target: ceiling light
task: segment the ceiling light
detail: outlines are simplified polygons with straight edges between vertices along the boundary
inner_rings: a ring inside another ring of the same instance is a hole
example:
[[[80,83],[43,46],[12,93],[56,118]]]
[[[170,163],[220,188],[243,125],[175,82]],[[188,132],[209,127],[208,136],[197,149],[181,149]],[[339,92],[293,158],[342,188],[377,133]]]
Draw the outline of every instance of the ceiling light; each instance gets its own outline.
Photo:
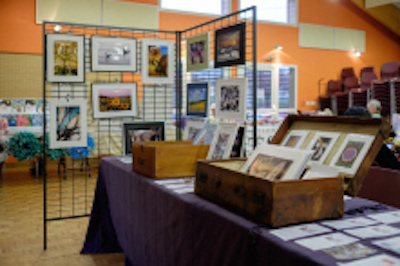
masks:
[[[275,48],[279,50],[282,50],[284,48],[280,45],[276,45]]]

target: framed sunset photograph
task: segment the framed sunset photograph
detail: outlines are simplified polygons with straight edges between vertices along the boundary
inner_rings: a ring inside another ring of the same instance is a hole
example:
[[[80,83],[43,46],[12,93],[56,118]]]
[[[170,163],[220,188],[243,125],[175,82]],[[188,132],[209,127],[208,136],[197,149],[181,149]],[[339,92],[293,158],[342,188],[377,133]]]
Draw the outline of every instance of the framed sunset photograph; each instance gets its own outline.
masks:
[[[137,87],[136,83],[99,83],[97,84],[92,84],[92,104],[93,118],[103,118],[126,117],[134,117],[138,116],[137,91]]]
[[[245,23],[235,25],[215,31],[214,61],[215,68],[236,65],[245,63]]]
[[[196,71],[208,68],[209,66],[209,33],[193,37],[187,39],[186,47],[187,57],[187,63],[186,67],[188,72],[192,71]]]
[[[188,116],[208,117],[208,113],[209,107],[208,109],[209,101],[209,95],[208,91],[209,85],[208,83],[190,83],[192,84],[187,84],[187,106],[186,111]]]

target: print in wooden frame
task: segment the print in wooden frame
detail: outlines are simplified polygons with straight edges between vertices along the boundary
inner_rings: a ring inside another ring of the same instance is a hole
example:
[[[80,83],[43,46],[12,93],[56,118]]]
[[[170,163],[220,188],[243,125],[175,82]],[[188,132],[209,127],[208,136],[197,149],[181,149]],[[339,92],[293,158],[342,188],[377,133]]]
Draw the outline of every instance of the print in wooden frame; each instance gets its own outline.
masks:
[[[241,64],[245,64],[245,23],[235,25],[215,31],[214,62],[214,66],[215,68],[227,66],[231,66]]]
[[[92,106],[93,118],[102,118],[125,117],[138,117],[137,90],[137,83],[96,83],[92,85]]]
[[[49,101],[50,107],[50,136],[49,147],[52,149],[58,148],[79,147],[87,147],[87,101],[83,99],[75,99],[71,100],[59,99],[52,99]]]
[[[187,91],[186,114],[189,116],[191,116],[208,117],[209,107],[209,83],[190,83],[192,84],[187,84]]]
[[[142,64],[141,72],[142,76],[142,84],[174,84],[175,64],[175,45],[172,40],[154,39],[142,38],[142,52],[141,56]]]
[[[186,72],[194,71],[198,71],[203,69],[207,69],[209,66],[209,33],[208,33],[192,37],[187,39],[186,46],[187,55],[186,58]]]
[[[123,155],[128,155],[132,154],[132,142],[145,141],[163,141],[165,138],[165,125],[163,121],[153,121],[149,122],[141,121],[136,122],[127,122],[123,123],[123,130],[122,134],[123,134],[122,138],[123,142]]]
[[[85,60],[84,41],[85,37],[82,35],[60,34],[46,34],[46,81],[51,82],[85,82]]]
[[[246,100],[247,82],[247,78],[234,78],[232,79],[220,79],[216,80],[215,97],[215,114],[216,118],[221,118],[241,120],[244,121],[246,118]]]
[[[122,72],[137,72],[137,43],[136,39],[130,38],[112,37],[92,36],[91,41],[91,67],[92,71],[99,71]]]

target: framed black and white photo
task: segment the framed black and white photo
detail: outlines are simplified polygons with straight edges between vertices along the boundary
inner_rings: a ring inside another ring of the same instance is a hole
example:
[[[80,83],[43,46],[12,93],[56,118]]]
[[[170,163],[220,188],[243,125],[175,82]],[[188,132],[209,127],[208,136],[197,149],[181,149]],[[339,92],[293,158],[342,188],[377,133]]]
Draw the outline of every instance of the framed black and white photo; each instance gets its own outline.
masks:
[[[186,124],[184,130],[183,136],[183,140],[191,140],[193,141],[205,125],[206,123],[202,121],[186,120],[185,123]]]
[[[50,99],[50,128],[49,145],[50,149],[76,147],[87,147],[87,101],[84,99],[74,99],[70,100],[62,99]]]
[[[136,39],[129,38],[113,37],[92,36],[91,41],[92,71],[131,72],[137,72],[137,43]]]
[[[92,109],[94,118],[102,118],[125,117],[134,117],[138,116],[137,91],[137,87],[136,83],[93,83],[92,86]]]
[[[165,138],[165,129],[164,122],[160,121],[150,122],[139,121],[141,122],[127,122],[123,124],[123,137],[122,135],[123,143],[123,155],[127,155],[132,154],[132,142],[149,141],[163,141]]]
[[[216,80],[215,99],[215,114],[216,118],[221,118],[241,120],[246,120],[246,100],[247,82],[247,78],[236,78],[232,79],[220,79]]]
[[[215,31],[214,60],[215,68],[236,65],[241,64],[245,64],[245,23],[235,25]]]
[[[192,71],[196,71],[209,68],[209,33],[208,33],[193,37],[187,39],[186,47],[187,55],[187,63],[186,67],[188,72]]]
[[[187,103],[186,114],[189,116],[191,116],[208,117],[209,107],[209,84],[207,83],[190,83],[192,84],[187,84]]]
[[[154,39],[143,38],[142,41],[142,57],[141,55],[142,65],[141,71],[142,77],[142,84],[174,84],[175,64],[175,45],[172,40]]]
[[[226,159],[230,158],[234,142],[236,138],[238,130],[239,124],[235,123],[219,123],[211,143],[208,154],[206,159],[210,159],[214,160],[221,159]]]
[[[60,34],[46,34],[46,80],[49,82],[85,82],[85,66],[84,37],[83,35]]]

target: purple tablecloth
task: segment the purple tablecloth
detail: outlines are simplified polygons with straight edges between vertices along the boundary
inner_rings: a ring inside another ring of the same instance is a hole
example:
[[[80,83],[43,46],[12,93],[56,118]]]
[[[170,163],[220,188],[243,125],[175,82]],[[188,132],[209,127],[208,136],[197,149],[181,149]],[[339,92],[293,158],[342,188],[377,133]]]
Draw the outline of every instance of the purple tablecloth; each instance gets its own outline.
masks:
[[[269,233],[269,229],[261,226],[197,196],[193,193],[185,194],[178,194],[131,170],[131,164],[125,164],[113,156],[102,160],[100,166],[95,198],[88,230],[82,253],[125,252],[127,265],[143,265],[147,266],[156,265],[194,265],[336,265],[337,260],[321,251],[314,252],[291,241],[284,241]],[[345,202],[345,217],[363,216],[367,214],[385,211],[393,208],[364,199],[354,198]]]

